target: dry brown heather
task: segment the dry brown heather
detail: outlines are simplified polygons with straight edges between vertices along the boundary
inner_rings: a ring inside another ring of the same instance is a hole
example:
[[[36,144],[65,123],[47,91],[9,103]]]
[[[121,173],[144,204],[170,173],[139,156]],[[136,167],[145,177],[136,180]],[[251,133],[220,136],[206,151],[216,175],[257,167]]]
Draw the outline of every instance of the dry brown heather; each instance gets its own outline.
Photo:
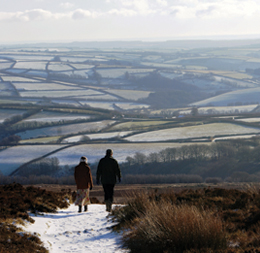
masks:
[[[221,185],[226,188],[206,187],[202,188],[197,185],[183,185],[179,186],[165,185],[130,185],[117,185],[115,195],[117,203],[125,203],[125,207],[117,208],[112,212],[111,217],[119,223],[115,228],[123,231],[122,244],[132,252],[157,253],[183,252],[188,253],[208,253],[212,252],[223,253],[260,253],[260,193],[258,185],[246,188],[240,185]],[[18,223],[24,220],[33,221],[28,215],[28,211],[35,212],[55,212],[57,208],[67,207],[68,203],[67,198],[72,202],[75,197],[75,186],[54,186],[42,185],[38,187],[24,187],[15,183],[10,185],[0,186],[0,253],[27,252],[47,252],[37,236],[23,233],[13,224],[14,218]],[[100,203],[103,199],[103,191],[102,186],[95,186],[90,195],[92,203]]]
[[[131,252],[193,252],[199,253],[204,252],[235,252],[252,253],[260,252],[260,193],[258,189],[252,188],[245,190],[213,188],[205,188],[194,190],[188,189],[180,192],[168,191],[162,192],[142,193],[136,194],[129,199],[128,203],[125,207],[114,209],[113,214],[119,222],[117,229],[123,229],[124,233],[122,241],[124,247],[131,249]]]

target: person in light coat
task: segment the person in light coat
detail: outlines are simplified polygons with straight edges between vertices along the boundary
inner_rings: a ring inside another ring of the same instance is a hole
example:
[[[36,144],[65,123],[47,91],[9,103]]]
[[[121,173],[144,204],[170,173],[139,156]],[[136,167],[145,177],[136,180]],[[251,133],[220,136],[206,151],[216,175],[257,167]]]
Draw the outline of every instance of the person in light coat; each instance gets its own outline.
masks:
[[[77,188],[77,192],[75,204],[79,206],[78,212],[82,212],[82,206],[84,206],[84,211],[88,211],[88,206],[86,205],[90,204],[89,192],[93,187],[93,183],[91,170],[88,164],[87,163],[87,158],[83,155],[80,159],[80,163],[75,167],[74,172],[74,177],[76,184]]]

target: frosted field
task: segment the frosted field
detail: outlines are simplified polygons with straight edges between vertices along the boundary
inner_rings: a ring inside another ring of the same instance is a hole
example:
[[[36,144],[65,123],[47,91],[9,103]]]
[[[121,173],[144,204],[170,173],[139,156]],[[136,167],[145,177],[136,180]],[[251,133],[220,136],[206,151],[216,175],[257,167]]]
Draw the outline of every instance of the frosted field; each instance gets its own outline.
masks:
[[[144,98],[147,98],[151,92],[147,91],[128,90],[120,90],[108,89],[104,89],[104,91],[108,92],[129,100],[136,100]]]
[[[80,101],[78,102],[82,105],[87,105],[93,108],[97,108],[110,110],[114,110],[114,103],[112,102],[94,102]]]
[[[260,136],[256,134],[253,135],[246,135],[236,136],[220,137],[215,138],[211,141],[213,142],[221,140],[229,140],[236,139],[234,140],[241,139],[249,139],[256,136]]]
[[[11,68],[11,66],[15,63],[13,62],[0,62],[0,69],[6,69]]]
[[[74,98],[81,100],[83,99],[92,100],[112,100],[110,101],[120,100],[116,97],[108,94],[104,94],[102,95],[98,95],[82,96],[78,96]]]
[[[76,64],[74,63],[69,65],[78,70],[89,69],[95,67],[94,65],[84,64]]]
[[[73,70],[73,68],[66,64],[58,63],[52,64],[52,63],[48,65],[48,70],[53,71],[66,71]]]
[[[236,121],[251,122],[260,122],[260,118],[244,118],[242,119],[241,117],[240,119],[236,119]]]
[[[254,104],[256,105],[252,105],[234,106],[227,106],[209,107],[203,107],[199,108],[199,113],[202,114],[206,114],[210,112],[221,113],[226,113],[243,112],[250,112],[255,109],[258,105],[259,104]]]
[[[170,68],[172,69],[177,68],[181,65],[175,64],[169,64],[163,63],[147,62],[141,62],[142,65],[151,67],[166,68]]]
[[[21,115],[27,111],[25,110],[21,110],[5,109],[0,109],[0,123],[2,123],[5,119],[10,118],[15,115]]]
[[[114,123],[115,123],[115,121],[109,120],[106,120],[102,121],[85,123],[73,124],[58,126],[41,128],[33,130],[29,130],[24,132],[17,133],[22,139],[26,139],[42,137],[58,136],[70,134],[76,134],[80,132],[83,132],[98,131]]]
[[[48,76],[47,72],[43,71],[40,71],[33,70],[26,72],[26,75],[31,75],[32,77],[36,76],[37,77],[47,78]]]
[[[62,57],[64,56],[60,57],[61,60],[65,62],[68,62],[66,61],[74,63],[82,62],[82,63],[91,59],[93,58],[87,57],[81,57],[77,56],[73,57]]]
[[[134,121],[132,122],[126,122],[115,125],[112,128],[111,126],[111,130],[128,129],[143,128],[156,125],[156,126],[159,125],[170,123],[169,121],[137,121],[139,122]]]
[[[150,106],[145,104],[133,103],[128,103],[119,102],[115,103],[117,107],[118,107],[124,110],[132,110],[136,109],[149,108]]]
[[[20,77],[16,76],[12,76],[6,75],[7,76],[2,76],[2,78],[4,81],[19,82],[38,82],[40,81],[28,78]]]
[[[84,144],[71,147],[67,148],[49,156],[49,158],[54,157],[58,158],[61,166],[67,165],[72,166],[77,165],[81,156],[86,156],[90,164],[93,163],[98,162],[100,158],[105,156],[106,149],[112,149],[114,154],[114,158],[118,160],[118,163],[125,162],[126,157],[130,156],[133,157],[137,151],[138,152],[147,155],[154,152],[159,152],[164,149],[169,148],[174,148],[183,146],[188,145],[199,144],[194,142],[195,143],[139,143],[133,144],[135,143],[125,143],[117,144],[119,143],[107,144],[106,143],[100,144]]]
[[[6,72],[11,73],[12,75],[12,73],[16,74],[20,74],[25,72],[27,70],[23,69],[7,69]]]
[[[67,138],[62,141],[62,143],[69,143],[78,142],[80,141],[82,137],[87,137],[91,140],[102,139],[108,139],[116,137],[123,137],[133,132],[131,131],[124,131],[122,132],[115,132],[101,133],[95,134],[79,135]]]
[[[17,88],[15,89],[22,90],[35,91],[37,90],[41,91],[39,90],[45,91],[43,90],[48,90],[48,94],[52,93],[54,89],[55,90],[79,90],[80,88],[76,86],[75,87],[71,86],[61,85],[63,84],[52,83],[48,83],[34,82],[36,83],[31,82],[29,83],[13,83],[13,85]]]
[[[155,69],[125,69],[127,68],[119,69],[115,69],[109,68],[111,69],[97,69],[97,73],[98,73],[104,78],[117,78],[124,77],[125,73],[128,72],[129,74],[132,73],[142,73],[151,72]]]
[[[260,133],[260,128],[247,127],[241,126],[235,124],[223,123],[214,123],[212,124],[207,124],[203,125],[186,127],[174,128],[162,130],[146,132],[147,133],[138,134],[125,138],[125,140],[133,142],[141,142],[162,141],[173,140],[193,138],[208,137],[212,137],[220,135],[248,134],[256,133]]]
[[[67,88],[66,86],[65,90],[58,90],[60,91],[55,90],[47,91],[45,88],[45,91],[20,91],[21,98],[22,97],[45,97],[52,98],[73,97],[82,96],[87,95],[85,96],[100,94],[103,94],[99,92],[95,92],[91,90],[80,89],[76,89],[72,87],[71,91],[68,86]]]
[[[16,95],[16,92],[14,90],[10,91],[6,90],[2,90],[1,92],[1,96],[12,96]]]
[[[46,68],[46,66],[47,62],[43,62],[39,61],[40,62],[17,62],[13,67],[13,68],[18,69],[30,69],[41,70],[45,70]]]
[[[34,61],[49,61],[53,59],[53,56],[39,55],[35,55],[31,54],[29,55],[15,54],[11,54],[5,55],[7,54],[1,54],[0,57],[9,57],[7,58],[23,61],[21,60],[31,61],[29,60]]]
[[[260,102],[260,88],[248,88],[250,89],[246,89],[234,91],[223,94],[207,99],[194,103],[191,105],[200,106],[206,106],[210,104],[212,105],[219,106],[226,106],[231,103],[238,103],[236,102],[245,103],[256,103]]]
[[[8,82],[5,83],[0,81],[0,90],[13,89],[14,89],[10,83]]]
[[[215,79],[220,82],[223,80],[227,81],[234,82],[238,85],[236,86],[247,88],[253,88],[258,86],[255,83],[247,82],[239,80],[235,80],[230,78],[227,78],[219,76],[214,76]]]
[[[59,148],[64,147],[61,145],[28,145],[24,146],[19,146],[11,147],[0,152],[0,172],[4,175],[8,175],[18,168],[20,166],[25,163],[49,153]]]
[[[55,112],[43,111],[24,120],[22,121],[27,122],[35,121],[40,122],[55,122],[65,120],[70,120],[85,119],[89,119],[90,117],[89,115],[81,114],[77,114],[63,113]]]

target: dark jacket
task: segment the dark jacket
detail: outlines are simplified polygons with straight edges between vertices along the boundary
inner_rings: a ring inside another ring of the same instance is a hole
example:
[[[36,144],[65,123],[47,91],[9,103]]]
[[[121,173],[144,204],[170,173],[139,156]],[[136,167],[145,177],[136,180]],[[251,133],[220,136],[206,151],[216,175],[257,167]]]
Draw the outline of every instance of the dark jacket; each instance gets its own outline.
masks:
[[[87,188],[93,187],[93,183],[91,171],[90,167],[84,162],[80,162],[80,164],[76,166],[74,172],[74,176],[77,187],[77,189],[89,189]]]
[[[109,156],[106,156],[100,160],[98,166],[96,175],[96,179],[99,181],[101,177],[101,183],[104,184],[115,184],[116,182],[116,177],[118,177],[118,180],[121,180],[121,172],[118,163],[113,157]]]

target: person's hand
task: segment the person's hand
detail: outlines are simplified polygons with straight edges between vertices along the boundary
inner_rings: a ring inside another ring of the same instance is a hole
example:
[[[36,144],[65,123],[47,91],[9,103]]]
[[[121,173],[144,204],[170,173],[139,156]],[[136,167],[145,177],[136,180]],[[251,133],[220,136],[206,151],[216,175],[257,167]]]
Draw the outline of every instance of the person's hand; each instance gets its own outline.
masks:
[[[97,178],[96,183],[98,186],[100,183],[100,182]]]
[[[91,185],[90,189],[91,191],[93,187]]]

